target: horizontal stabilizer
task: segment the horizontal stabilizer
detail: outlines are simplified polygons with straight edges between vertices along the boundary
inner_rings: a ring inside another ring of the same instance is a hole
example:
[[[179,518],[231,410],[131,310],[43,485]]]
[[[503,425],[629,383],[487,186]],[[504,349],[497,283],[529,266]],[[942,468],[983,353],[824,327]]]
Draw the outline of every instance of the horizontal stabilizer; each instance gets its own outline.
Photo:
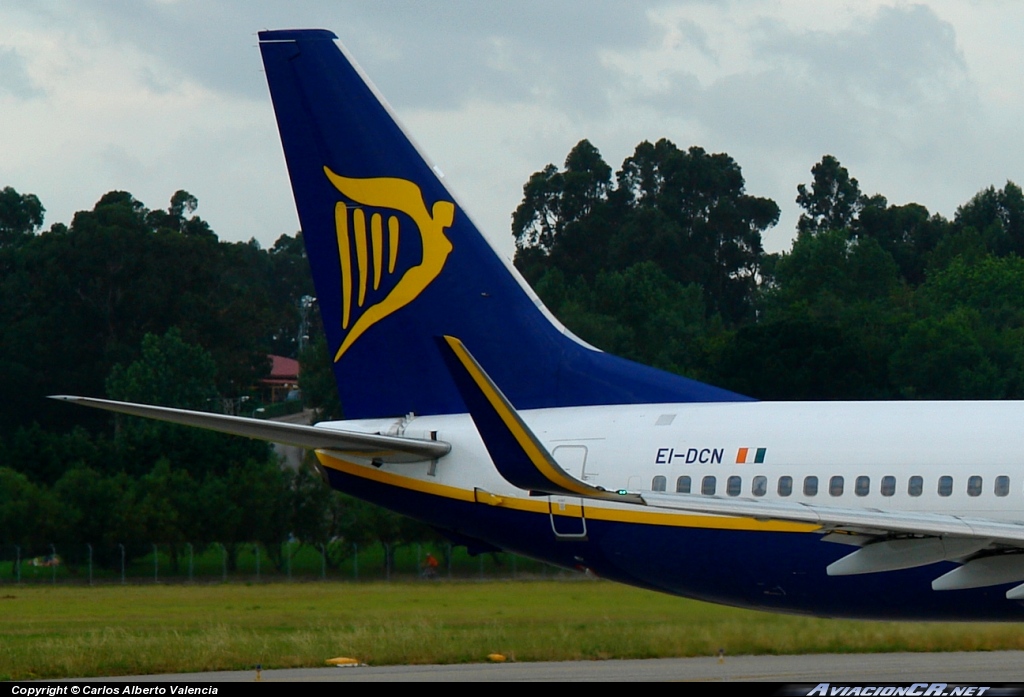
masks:
[[[315,450],[329,450],[386,463],[418,462],[440,458],[450,452],[451,446],[447,442],[334,430],[329,428],[277,422],[251,418],[76,396],[58,395],[50,398],[80,405],[236,435]]]
[[[511,404],[461,342],[454,337],[446,336],[437,340],[453,378],[496,468],[507,481],[517,487],[541,494],[567,495],[635,503],[642,503],[638,496],[613,492],[592,486],[573,477],[562,468],[527,426]]]

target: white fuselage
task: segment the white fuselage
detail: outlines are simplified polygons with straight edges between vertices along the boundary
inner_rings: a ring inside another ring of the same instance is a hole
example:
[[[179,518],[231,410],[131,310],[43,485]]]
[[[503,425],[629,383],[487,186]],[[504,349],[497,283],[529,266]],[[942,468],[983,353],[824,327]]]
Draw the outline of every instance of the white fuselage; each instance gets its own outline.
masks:
[[[1016,431],[1024,421],[1024,402],[907,402],[777,402],[629,405],[530,410],[520,412],[524,421],[568,472],[594,486],[612,490],[680,492],[898,511],[946,513],[1013,521],[1024,520],[1024,443]],[[524,497],[528,494],[506,483],[490,463],[489,456],[468,414],[422,417],[406,420],[404,435],[423,438],[436,431],[436,438],[452,443],[452,453],[435,464],[383,465],[402,475],[462,489],[479,488],[500,496]],[[333,422],[323,426],[367,432],[394,432],[396,419]]]

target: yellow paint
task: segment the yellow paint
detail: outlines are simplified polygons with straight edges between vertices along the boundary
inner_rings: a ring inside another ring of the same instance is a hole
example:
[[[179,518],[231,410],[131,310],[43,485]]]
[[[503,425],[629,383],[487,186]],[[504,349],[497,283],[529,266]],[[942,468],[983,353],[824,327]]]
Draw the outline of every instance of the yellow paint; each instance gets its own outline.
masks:
[[[821,530],[819,525],[781,521],[763,521],[750,518],[689,514],[651,509],[637,505],[626,509],[617,509],[589,506],[586,510],[586,519],[593,520],[663,526],[745,531],[809,533]],[[474,503],[478,501],[474,491],[426,481],[339,459],[329,452],[317,450],[316,455],[323,466],[343,473],[384,484],[450,499]],[[525,498],[502,496],[501,506],[507,509],[546,515],[550,512],[547,498]],[[577,505],[574,515],[578,518],[582,513]]]
[[[601,495],[599,491],[587,486],[568,476],[554,461],[521,420],[508,401],[467,350],[459,339],[446,335],[444,338],[486,398],[534,465],[547,479],[560,488],[584,496]]]
[[[353,230],[355,242],[359,277],[359,285],[358,304],[360,307],[364,306],[367,286],[368,267],[367,254],[367,240],[365,214],[361,208],[356,208],[353,213]]]
[[[390,216],[388,219],[389,243],[389,251],[388,274],[394,273],[397,261],[399,246],[399,221],[397,216]]]
[[[474,492],[476,502],[494,506],[500,506],[504,504],[504,498],[486,491],[475,487]]]
[[[355,666],[360,665],[360,661],[358,659],[347,657],[338,657],[329,659],[324,662],[329,665],[344,666]]]
[[[342,294],[342,329],[347,329],[349,325],[351,309],[352,281],[351,251],[349,239],[347,207],[345,203],[339,201],[335,207],[336,226],[341,272]]]
[[[371,248],[373,260],[373,289],[378,291],[382,274],[383,247],[382,216],[378,213],[374,213],[371,218]]]
[[[454,223],[455,206],[451,201],[436,201],[429,212],[419,187],[411,181],[388,177],[358,179],[341,176],[324,166],[324,173],[338,191],[357,205],[399,211],[411,218],[419,231],[422,247],[422,262],[405,270],[399,281],[387,296],[365,310],[347,333],[337,351],[334,360],[338,361],[348,349],[367,329],[413,301],[439,276],[453,247],[443,231]],[[362,306],[366,282],[365,216],[358,207],[353,219],[356,228],[363,219],[362,235],[357,228],[355,236],[360,265],[360,306]],[[389,219],[389,236],[391,244],[389,267],[397,261],[398,233],[397,220]],[[363,246],[360,251],[360,238]]]

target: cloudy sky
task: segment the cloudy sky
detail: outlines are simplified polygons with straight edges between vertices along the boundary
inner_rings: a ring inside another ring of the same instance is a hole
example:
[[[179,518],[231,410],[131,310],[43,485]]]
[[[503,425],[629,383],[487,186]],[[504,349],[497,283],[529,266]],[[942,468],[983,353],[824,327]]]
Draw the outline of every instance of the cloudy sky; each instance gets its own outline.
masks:
[[[940,0],[924,3],[828,0],[633,0],[521,0],[517,3],[458,0],[3,0],[0,10],[0,185],[38,194],[47,210],[46,225],[66,221],[111,189],[127,190],[151,208],[164,207],[173,191],[184,188],[199,197],[199,212],[224,240],[257,239],[263,246],[298,227],[254,34],[264,28],[325,27],[337,33],[434,161],[471,215],[502,252],[512,253],[509,220],[529,175],[551,161],[560,165],[575,142],[588,137],[615,170],[640,140],[667,137],[681,147],[695,145],[731,155],[743,168],[749,194],[772,197],[782,208],[782,221],[765,236],[768,250],[788,249],[798,214],[795,186],[810,179],[809,169],[827,152],[839,158],[867,193],[882,193],[893,203],[917,202],[948,217],[982,187],[1024,181],[1024,45],[1024,3],[1013,0]]]

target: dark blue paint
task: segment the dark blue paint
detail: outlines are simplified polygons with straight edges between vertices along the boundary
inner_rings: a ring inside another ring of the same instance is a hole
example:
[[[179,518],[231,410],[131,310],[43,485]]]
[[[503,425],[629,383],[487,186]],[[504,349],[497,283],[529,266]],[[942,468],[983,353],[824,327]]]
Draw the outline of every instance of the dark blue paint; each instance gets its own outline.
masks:
[[[833,578],[824,573],[828,564],[853,551],[852,547],[823,541],[819,534],[720,530],[587,520],[587,541],[561,541],[554,538],[548,515],[459,501],[385,485],[329,469],[329,479],[334,487],[396,511],[512,552],[569,568],[584,565],[599,576],[632,585],[711,602],[763,610],[830,617],[888,620],[1024,621],[1024,603],[1005,599],[1005,593],[1014,583],[986,588],[939,592],[931,590],[930,581],[958,565],[949,562],[909,570]]]
[[[516,408],[675,402],[741,401],[747,397],[585,348],[559,332],[539,311],[462,210],[456,209],[453,225],[446,232],[454,247],[441,274],[416,300],[369,329],[334,366],[342,403],[347,418],[462,413],[464,406],[433,341],[436,336],[451,335],[461,339]],[[323,166],[348,177],[396,177],[413,181],[421,188],[428,211],[438,200],[454,200],[335,44],[329,32],[290,30],[261,33],[261,50],[331,353],[343,342],[340,268],[333,209],[341,197],[323,173]],[[419,249],[403,236],[399,263],[418,264]]]

